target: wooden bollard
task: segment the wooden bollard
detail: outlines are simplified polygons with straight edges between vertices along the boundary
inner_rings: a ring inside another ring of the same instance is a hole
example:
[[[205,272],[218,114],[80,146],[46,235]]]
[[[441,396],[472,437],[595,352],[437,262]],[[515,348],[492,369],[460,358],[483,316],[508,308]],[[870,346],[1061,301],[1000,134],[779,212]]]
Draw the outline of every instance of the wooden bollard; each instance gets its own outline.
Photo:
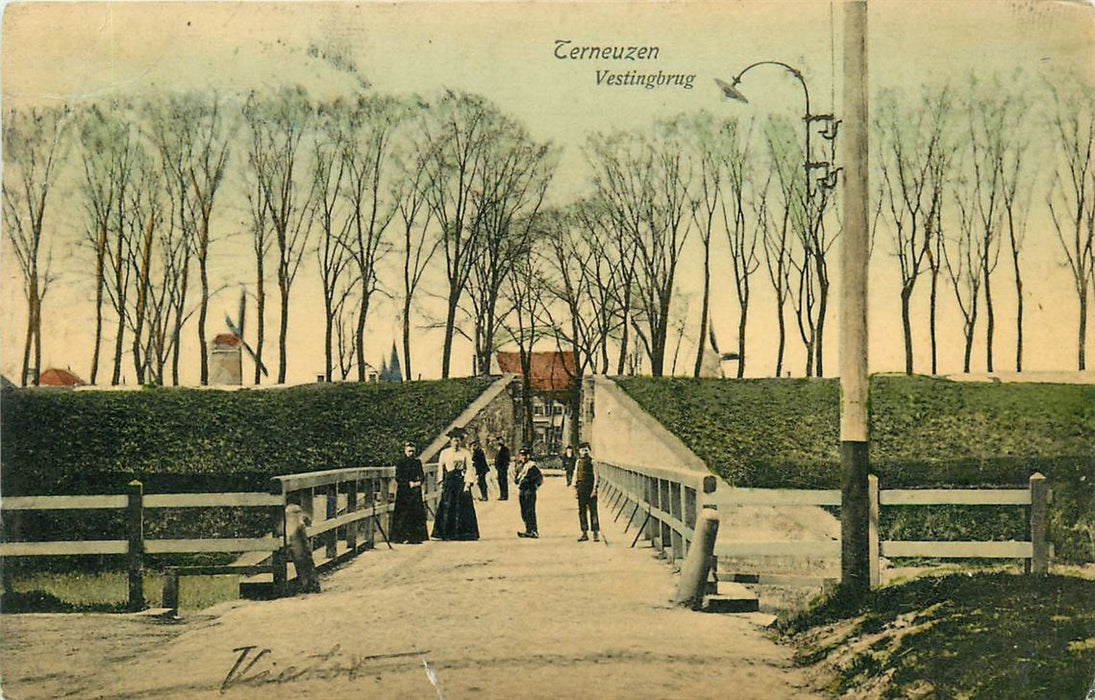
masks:
[[[168,567],[164,573],[164,577],[162,593],[162,607],[167,608],[172,616],[177,615],[179,606],[179,573],[177,567]]]
[[[302,592],[319,593],[320,589],[318,578],[315,568],[309,539],[306,529],[305,511],[297,504],[291,504],[286,507],[285,528],[290,552]]]
[[[695,609],[701,608],[719,526],[719,515],[716,509],[707,506],[698,517],[693,541],[684,562],[677,588],[671,602],[681,605],[688,605]]]

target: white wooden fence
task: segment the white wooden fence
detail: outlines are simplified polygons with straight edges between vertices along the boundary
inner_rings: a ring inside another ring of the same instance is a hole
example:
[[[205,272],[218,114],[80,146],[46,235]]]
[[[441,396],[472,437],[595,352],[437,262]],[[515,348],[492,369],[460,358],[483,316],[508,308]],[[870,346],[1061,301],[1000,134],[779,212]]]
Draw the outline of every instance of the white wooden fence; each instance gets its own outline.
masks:
[[[880,583],[880,557],[1025,559],[1027,572],[1045,573],[1048,568],[1048,546],[1046,536],[1047,508],[1050,495],[1046,479],[1041,473],[1030,476],[1027,488],[992,489],[880,489],[877,477],[871,474],[868,482],[870,582],[873,587]],[[1025,506],[1030,508],[1028,525],[1029,539],[1021,541],[972,541],[880,540],[878,523],[882,507],[935,506],[940,505],[991,506]],[[840,506],[841,490],[815,490],[732,488],[720,490],[715,501],[725,511],[727,506]],[[782,556],[789,557],[840,558],[840,540],[730,541],[720,539],[716,546],[716,557],[737,558]],[[834,580],[813,577],[734,573],[719,570],[719,579],[753,583],[806,584],[825,584]]]

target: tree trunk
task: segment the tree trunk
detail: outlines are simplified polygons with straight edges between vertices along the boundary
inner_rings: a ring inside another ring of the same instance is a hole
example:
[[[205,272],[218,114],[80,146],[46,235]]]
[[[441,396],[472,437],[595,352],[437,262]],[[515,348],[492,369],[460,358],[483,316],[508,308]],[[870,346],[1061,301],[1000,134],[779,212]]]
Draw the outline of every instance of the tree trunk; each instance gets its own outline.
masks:
[[[261,385],[262,372],[261,372],[265,335],[265,298],[264,275],[264,265],[261,257],[257,257],[256,296],[256,317],[257,329],[255,352],[254,385]]]
[[[994,309],[990,283],[990,271],[986,262],[983,269],[985,300],[986,322],[986,371],[990,373],[994,371],[993,353],[994,327]]]
[[[699,339],[693,377],[699,378],[708,335],[709,294],[710,282],[710,271],[709,256],[710,250],[709,243],[705,241],[704,250],[704,275],[703,292],[701,308],[701,315],[698,338]]]
[[[334,320],[332,308],[332,300],[330,294],[325,294],[324,302],[325,314],[325,328],[324,343],[325,365],[325,381],[329,384],[332,380],[332,369],[333,365],[332,346]]]
[[[934,377],[938,372],[937,359],[938,344],[937,343],[937,299],[938,269],[933,268],[931,279],[930,294],[929,325],[931,361],[931,373]]]
[[[1021,373],[1023,368],[1023,314],[1024,308],[1023,303],[1023,288],[1020,269],[1018,252],[1014,252],[1013,257],[1013,263],[1016,293],[1016,301],[1017,305],[1016,316],[1016,349],[1015,362],[1016,372]]]
[[[206,337],[206,322],[209,294],[207,267],[207,251],[203,248],[198,253],[201,290],[201,297],[199,309],[198,328],[198,334],[200,354],[200,384],[204,386],[208,384],[209,377],[208,352]]]
[[[442,366],[441,379],[448,379],[450,375],[450,366],[456,313],[459,296],[459,290],[454,286],[450,286],[450,291],[448,300],[442,360]]]
[[[103,317],[103,288],[105,283],[104,276],[104,262],[100,253],[96,265],[95,317],[95,330],[93,352],[91,363],[90,382],[94,386],[97,382],[97,376],[99,365],[100,351],[102,339]],[[105,240],[101,237],[101,240],[105,246]]]
[[[1087,316],[1087,285],[1085,284],[1080,286],[1082,293],[1079,298],[1078,349],[1078,370],[1082,371],[1086,370],[1086,338]]]
[[[786,343],[786,325],[783,310],[782,302],[777,310],[778,328],[778,340],[776,360],[775,375],[778,378],[782,376],[782,368]],[[739,358],[739,365],[741,361]]]
[[[818,315],[818,319],[815,332],[813,345],[816,353],[816,377],[824,377],[823,362],[823,335],[827,312],[827,306],[829,287],[829,283],[827,277],[821,276],[821,270],[819,270],[820,284]]]
[[[740,379],[744,377],[746,362],[746,332],[748,312],[748,295],[747,293],[745,299],[740,308],[740,314],[738,328],[738,364],[736,376]]]
[[[33,339],[34,323],[33,298],[33,292],[28,293],[28,313],[23,353],[22,358],[22,369],[21,386],[27,386],[27,377],[29,373],[30,367],[31,348]],[[31,380],[32,385],[37,385],[37,377]],[[31,281],[32,288],[36,285]]]
[[[287,273],[283,268],[279,268],[278,281],[280,300],[279,349],[279,358],[277,384],[284,384],[286,379],[287,363],[287,337],[289,302],[289,289]]]
[[[413,381],[410,347],[410,327],[409,316],[411,309],[411,299],[409,293],[405,298],[403,308],[402,331],[403,360],[404,368],[404,381]]]
[[[913,290],[913,286],[907,283],[902,286],[900,297],[901,305],[901,313],[905,358],[905,374],[912,375],[914,371],[914,363],[910,313],[910,301]]]

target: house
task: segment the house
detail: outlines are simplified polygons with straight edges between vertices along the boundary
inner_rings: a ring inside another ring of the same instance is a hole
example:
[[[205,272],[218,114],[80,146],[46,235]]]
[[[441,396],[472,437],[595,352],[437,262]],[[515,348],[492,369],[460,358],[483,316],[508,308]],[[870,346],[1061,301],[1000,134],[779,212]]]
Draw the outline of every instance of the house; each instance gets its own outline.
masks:
[[[543,351],[530,353],[529,383],[532,394],[533,452],[538,455],[557,454],[562,452],[571,421],[578,419],[571,416],[569,401],[575,388],[575,371],[573,355],[569,352]],[[520,352],[499,352],[495,356],[497,373],[511,373],[524,376]]]
[[[69,370],[56,368],[50,368],[40,372],[38,386],[69,387],[82,386],[87,383]]]

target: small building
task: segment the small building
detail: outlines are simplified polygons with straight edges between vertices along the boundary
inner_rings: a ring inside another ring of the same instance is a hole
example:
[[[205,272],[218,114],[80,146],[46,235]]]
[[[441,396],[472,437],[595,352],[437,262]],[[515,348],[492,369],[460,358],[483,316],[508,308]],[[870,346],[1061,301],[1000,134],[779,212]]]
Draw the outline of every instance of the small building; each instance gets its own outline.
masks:
[[[531,392],[533,439],[532,449],[535,455],[559,454],[563,450],[572,420],[578,420],[572,416],[569,403],[575,389],[575,367],[572,353],[555,351],[530,352],[530,363],[529,381]],[[511,373],[524,376],[520,352],[500,352],[495,355],[498,373]]]
[[[81,386],[86,385],[85,381],[67,369],[54,368],[50,368],[41,372],[38,379],[38,386],[69,387]]]
[[[209,385],[242,385],[242,341],[240,337],[232,333],[220,333],[213,339],[211,349],[209,373]]]

